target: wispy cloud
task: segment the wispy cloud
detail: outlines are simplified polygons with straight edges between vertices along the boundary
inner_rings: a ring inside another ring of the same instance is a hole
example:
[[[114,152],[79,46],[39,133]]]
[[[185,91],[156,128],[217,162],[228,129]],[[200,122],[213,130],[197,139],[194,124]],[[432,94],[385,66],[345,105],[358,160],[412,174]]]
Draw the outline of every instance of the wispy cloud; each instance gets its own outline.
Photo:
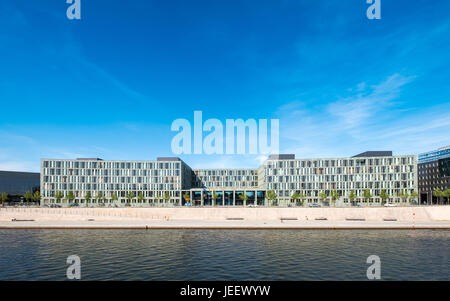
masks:
[[[34,138],[24,135],[6,131],[4,130],[0,130],[0,137],[2,140],[4,145],[13,144],[36,144],[37,142]]]
[[[440,114],[433,112],[423,112],[422,118],[420,123],[416,122],[411,122],[411,126],[403,128],[389,129],[383,134],[377,137],[381,139],[386,139],[394,137],[404,135],[402,136],[410,135],[423,134],[435,130],[440,130],[445,137],[450,137],[450,132],[445,130],[450,129],[450,117],[446,114]]]
[[[283,152],[295,153],[300,157],[325,157],[345,156],[369,149],[391,149],[396,153],[417,153],[449,144],[449,129],[450,93],[448,87],[450,59],[450,24],[447,14],[450,4],[435,5],[426,1],[394,1],[391,8],[400,13],[381,22],[368,22],[358,7],[350,3],[315,1],[286,1],[279,3],[238,4],[239,9],[220,9],[215,5],[205,6],[201,12],[191,6],[180,6],[178,22],[169,22],[160,16],[173,12],[173,5],[129,6],[125,15],[121,4],[109,5],[107,14],[99,13],[93,18],[92,12],[102,12],[102,3],[93,1],[82,22],[66,20],[64,0],[59,5],[51,1],[0,1],[0,55],[7,59],[2,61],[0,73],[0,97],[5,113],[0,123],[0,166],[14,168],[37,168],[41,157],[73,158],[78,157],[101,157],[107,159],[153,159],[157,156],[170,155],[170,124],[174,118],[190,117],[195,108],[214,113],[215,118],[260,118],[278,117],[280,121],[280,147]],[[256,156],[186,156],[186,162],[195,167],[255,167],[265,158]],[[108,28],[114,35],[105,34],[104,24],[114,18],[117,22],[108,22]],[[247,28],[241,24],[259,24]],[[127,47],[110,47],[119,43]]]
[[[362,91],[354,95],[350,96],[331,103],[327,106],[327,110],[330,115],[336,117],[337,124],[341,130],[357,130],[364,124],[375,122],[375,121],[372,117],[379,115],[383,111],[395,104],[394,100],[398,98],[401,88],[412,80],[413,80],[413,77],[404,77],[399,74],[395,74],[390,76],[384,81],[377,85],[374,85],[367,89],[363,83],[362,83],[357,86],[357,91]]]
[[[0,49],[4,46],[10,49],[15,48],[24,53],[24,59],[38,60],[45,66],[49,66],[55,70],[64,70],[66,78],[74,78],[78,83],[78,87],[86,88],[91,87],[105,91],[111,91],[113,95],[118,94],[124,97],[125,101],[134,102],[138,104],[148,104],[152,100],[143,93],[140,92],[118,74],[108,70],[107,66],[89,56],[83,39],[74,32],[64,26],[58,27],[56,26],[67,21],[64,11],[57,13],[54,8],[45,7],[45,5],[30,5],[30,11],[26,17],[23,11],[13,4],[3,4],[0,1],[0,25],[4,28],[13,28],[21,34],[12,34],[0,30]],[[32,45],[32,55],[22,47],[23,43],[7,43],[11,41],[30,39],[30,33],[34,35],[39,35],[43,29],[35,24],[33,18],[29,16],[32,12],[45,18],[49,24],[53,24],[57,28],[50,34],[42,36],[39,42]],[[28,22],[27,17],[32,21]],[[1,43],[3,38],[5,43]]]
[[[141,104],[148,104],[149,98],[143,94],[137,91],[126,84],[115,76],[108,72],[103,68],[96,64],[84,58],[80,57],[78,61],[81,65],[97,74],[101,78],[116,88],[127,96]]]
[[[297,100],[280,107],[277,112],[280,119],[280,134],[284,139],[281,147],[286,152],[292,152],[304,157],[318,157],[347,156],[364,150],[375,149],[390,149],[398,153],[410,153],[414,154],[443,144],[450,143],[450,136],[444,133],[450,133],[450,119],[447,113],[449,108],[441,106],[432,108],[417,110],[408,107],[401,97],[402,89],[413,82],[416,77],[406,77],[399,74],[393,74],[380,83],[374,85],[360,84],[355,88],[347,89],[354,94],[341,97],[319,108],[309,108]],[[421,148],[418,141],[428,141]],[[405,110],[410,110],[408,115],[399,114]],[[428,122],[423,122],[423,116],[429,116]]]
[[[4,162],[0,161],[0,170],[11,171],[16,171],[35,172],[39,172],[39,161],[35,162],[21,161],[20,162],[10,161]]]

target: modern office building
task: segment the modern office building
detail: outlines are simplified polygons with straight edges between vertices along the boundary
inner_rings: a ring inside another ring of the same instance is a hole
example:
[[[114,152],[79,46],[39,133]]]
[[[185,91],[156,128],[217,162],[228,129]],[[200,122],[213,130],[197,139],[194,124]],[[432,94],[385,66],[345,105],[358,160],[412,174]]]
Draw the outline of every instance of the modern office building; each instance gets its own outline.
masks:
[[[40,178],[39,173],[26,172],[4,171],[0,171],[0,193],[7,193],[10,201],[20,201],[26,192],[30,192],[33,193],[39,189],[40,182]]]
[[[80,158],[75,160],[41,160],[41,195],[43,204],[58,202],[67,203],[73,200],[66,200],[70,191],[74,194],[74,203],[84,203],[89,200],[93,203],[126,204],[130,199],[126,195],[130,193],[135,194],[131,201],[139,203],[159,202],[164,198],[167,203],[174,203],[174,200],[180,200],[182,190],[190,188],[192,170],[180,158],[159,158],[155,161],[105,161],[98,158]],[[62,193],[63,197],[60,201],[57,197],[57,192]],[[89,191],[91,198],[87,200],[85,199]],[[102,197],[97,197],[100,191]]]
[[[404,192],[410,194],[417,189],[417,161],[415,156],[392,156],[392,152],[366,152],[350,158],[308,159],[295,159],[294,155],[269,157],[259,169],[258,175],[259,183],[268,190],[274,190],[282,203],[294,202],[290,198],[294,191],[305,194],[307,203],[315,203],[321,200],[320,193],[324,192],[329,197],[332,191],[337,191],[341,197],[335,203],[343,205],[351,203],[349,196],[352,190],[357,196],[355,202],[364,202],[364,191],[368,190],[372,197],[370,201],[376,204],[381,202],[380,195],[381,191],[385,190],[391,202],[400,202],[399,193]]]
[[[41,204],[60,203],[65,206],[73,203],[92,206],[137,206],[180,205],[187,204],[209,206],[269,205],[267,198],[267,191],[273,191],[276,196],[276,204],[284,206],[296,206],[296,201],[290,198],[295,191],[304,195],[303,201],[307,203],[326,203],[330,200],[321,198],[322,192],[330,197],[332,191],[338,192],[340,196],[336,201],[336,205],[351,205],[349,197],[351,190],[358,196],[352,203],[368,202],[379,204],[381,191],[385,190],[391,202],[399,202],[397,195],[401,192],[410,193],[417,190],[417,160],[415,156],[392,156],[392,152],[366,152],[350,158],[310,159],[295,159],[295,155],[288,154],[272,155],[257,169],[203,169],[193,170],[179,158],[161,157],[154,161],[114,161],[95,158],[81,158],[73,160],[41,159]],[[372,194],[370,200],[363,200],[363,193],[367,190]]]
[[[419,186],[420,202],[423,204],[438,204],[440,201],[448,204],[448,198],[439,197],[439,198],[433,195],[433,191],[437,189],[444,191],[450,188],[450,145],[436,150],[420,154],[418,158],[418,176]]]

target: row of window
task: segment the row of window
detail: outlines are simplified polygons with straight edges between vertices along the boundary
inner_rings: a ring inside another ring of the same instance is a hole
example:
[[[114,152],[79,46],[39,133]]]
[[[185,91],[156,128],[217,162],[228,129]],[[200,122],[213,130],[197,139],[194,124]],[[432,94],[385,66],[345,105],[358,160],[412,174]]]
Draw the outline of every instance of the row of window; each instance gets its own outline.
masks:
[[[352,168],[344,168],[340,167],[334,168],[291,168],[287,169],[277,168],[267,168],[262,172],[266,175],[321,175],[326,174],[330,175],[349,174],[375,174],[398,173],[411,173],[415,171],[414,166],[406,165],[401,166],[393,166],[389,167],[383,166],[363,168],[356,167]]]
[[[419,163],[423,163],[437,160],[450,157],[450,148],[448,147],[436,151],[432,151],[427,153],[421,154],[419,156]]]
[[[311,167],[337,167],[360,166],[372,166],[403,165],[414,165],[416,162],[415,157],[411,156],[406,157],[391,157],[387,158],[365,159],[332,159],[310,160],[288,160],[266,161],[265,166],[267,168],[274,168]]]
[[[257,182],[248,181],[242,182],[221,182],[223,181],[217,182],[212,182],[206,181],[208,182],[203,182],[204,186],[207,187],[255,187],[257,186]]]
[[[444,179],[446,180],[442,179],[441,180],[429,181],[423,181],[418,184],[420,185],[428,185],[445,184],[450,183],[450,180]]]
[[[74,160],[45,160],[41,163],[43,168],[65,168],[78,169],[76,168],[85,169],[104,169],[102,168],[109,169],[181,169],[181,162],[160,162],[156,161],[138,162],[115,162],[111,161],[91,160],[86,161]]]
[[[159,191],[170,190],[181,190],[180,185],[176,184],[58,184],[46,183],[42,189],[41,194],[45,196],[49,193],[57,191],[88,191],[92,190],[119,191],[139,190],[150,191],[154,191],[161,190]]]
[[[88,177],[80,176],[43,176],[43,183],[181,183],[181,177],[104,177],[86,176]]]
[[[402,181],[410,180],[414,180],[415,175],[411,173],[404,173],[402,174],[383,174],[375,175],[371,174],[351,175],[343,175],[337,176],[333,175],[319,176],[265,176],[264,181],[268,183],[291,183],[314,182],[344,182],[365,181],[369,182],[378,181],[387,181],[404,180]]]
[[[319,190],[279,190],[275,189],[274,191],[278,197],[291,197],[294,191],[299,192],[304,194],[308,197],[313,197],[318,198],[320,197],[320,193],[325,192],[327,196],[330,196],[332,190],[325,190],[327,189]],[[399,193],[404,192],[408,193],[410,195],[414,190],[410,188],[404,189],[369,189],[369,191],[373,197],[379,197],[382,190],[384,190],[389,197],[397,197]],[[348,198],[352,190],[358,198],[363,198],[366,189],[353,189],[351,190],[336,190],[340,196]]]
[[[215,170],[194,170],[194,173],[198,176],[202,176],[200,177],[207,176],[232,176],[234,175],[238,176],[255,175],[257,174],[257,170],[253,169],[219,169]]]
[[[88,191],[91,195],[91,200],[96,200],[100,194],[102,199],[111,199],[115,194],[119,198],[126,198],[129,193],[133,194],[134,198],[138,198],[141,193],[144,198],[164,198],[166,193],[171,197],[181,197],[181,191],[177,190],[169,190],[151,191],[132,189],[127,190],[118,190],[114,191],[102,190],[90,190],[86,191],[68,190],[62,190],[48,191],[44,197],[50,197],[54,198],[57,191],[61,192],[64,199],[68,196],[69,192],[73,193],[75,198],[81,199],[85,199]]]
[[[44,175],[60,175],[79,176],[77,175],[86,176],[106,176],[110,175],[119,176],[167,176],[172,175],[179,176],[182,172],[178,169],[159,169],[147,170],[125,169],[114,169],[110,170],[106,169],[69,169],[47,168],[43,168],[42,173]]]
[[[287,189],[291,190],[300,189],[364,189],[373,189],[371,188],[390,189],[408,188],[412,189],[415,186],[413,181],[395,181],[391,182],[353,182],[331,183],[292,183],[267,183],[267,189],[273,189],[278,190]]]

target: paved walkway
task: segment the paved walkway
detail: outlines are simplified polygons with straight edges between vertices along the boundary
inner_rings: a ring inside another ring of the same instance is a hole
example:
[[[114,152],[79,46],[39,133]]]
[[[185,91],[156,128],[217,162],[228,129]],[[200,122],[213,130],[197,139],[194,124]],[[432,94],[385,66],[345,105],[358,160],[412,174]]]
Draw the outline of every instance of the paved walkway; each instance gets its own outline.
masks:
[[[450,222],[446,221],[423,222],[417,223],[388,221],[384,222],[358,221],[297,221],[293,220],[283,221],[256,221],[234,220],[208,221],[202,220],[123,220],[111,221],[90,219],[92,220],[72,221],[0,221],[0,229],[450,229]]]

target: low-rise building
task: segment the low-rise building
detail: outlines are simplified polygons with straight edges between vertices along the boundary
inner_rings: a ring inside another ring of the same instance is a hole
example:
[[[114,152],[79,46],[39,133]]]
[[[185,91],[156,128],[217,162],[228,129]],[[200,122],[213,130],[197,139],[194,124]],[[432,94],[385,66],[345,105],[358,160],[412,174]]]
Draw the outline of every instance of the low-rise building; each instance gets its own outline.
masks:
[[[335,200],[337,204],[364,203],[370,202],[381,204],[380,194],[383,189],[388,197],[387,202],[401,202],[400,193],[409,194],[417,190],[417,161],[415,156],[392,156],[392,152],[366,152],[350,158],[304,159],[295,159],[294,154],[287,157],[270,156],[259,169],[258,175],[260,184],[267,190],[274,190],[282,203],[294,203],[291,197],[294,192],[303,194],[307,203],[331,202],[331,192],[337,192],[339,197]],[[366,200],[364,196],[365,191],[369,192],[371,197]],[[357,197],[353,200],[349,199],[352,191]],[[324,200],[320,193],[324,193],[328,197]]]
[[[41,159],[41,168],[42,204],[59,203],[66,206],[71,203],[110,206],[126,206],[185,205],[222,206],[256,205],[260,206],[271,205],[295,206],[302,202],[327,204],[333,201],[334,205],[347,205],[362,203],[381,204],[380,193],[384,190],[390,202],[401,202],[400,193],[410,194],[417,189],[417,160],[415,156],[392,156],[392,152],[366,152],[350,158],[308,159],[296,159],[294,155],[286,154],[272,155],[257,169],[201,169],[193,170],[179,158],[159,158],[155,161],[117,161],[83,158],[73,160]],[[302,194],[301,201],[292,198],[293,193]],[[276,201],[268,202],[268,197]],[[351,191],[355,197],[350,199]],[[335,199],[330,198],[334,192]],[[266,195],[271,190],[271,196]]]
[[[34,193],[39,190],[40,182],[40,177],[39,173],[27,172],[5,171],[0,171],[0,193],[6,193],[10,201],[22,201],[26,192]]]

